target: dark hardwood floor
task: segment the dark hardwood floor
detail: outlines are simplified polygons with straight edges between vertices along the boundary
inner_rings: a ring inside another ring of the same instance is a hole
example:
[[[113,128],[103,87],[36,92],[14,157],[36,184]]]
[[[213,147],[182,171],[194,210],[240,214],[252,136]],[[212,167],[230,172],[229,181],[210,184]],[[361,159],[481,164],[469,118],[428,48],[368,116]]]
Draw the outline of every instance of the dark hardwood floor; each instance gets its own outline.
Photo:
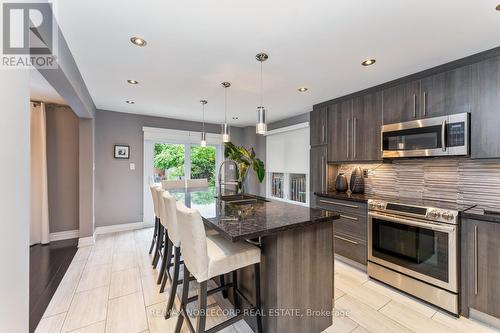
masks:
[[[29,299],[30,313],[29,322],[30,332],[34,332],[44,312],[76,253],[78,239],[72,239],[52,242],[48,245],[34,245],[30,247],[30,295]]]

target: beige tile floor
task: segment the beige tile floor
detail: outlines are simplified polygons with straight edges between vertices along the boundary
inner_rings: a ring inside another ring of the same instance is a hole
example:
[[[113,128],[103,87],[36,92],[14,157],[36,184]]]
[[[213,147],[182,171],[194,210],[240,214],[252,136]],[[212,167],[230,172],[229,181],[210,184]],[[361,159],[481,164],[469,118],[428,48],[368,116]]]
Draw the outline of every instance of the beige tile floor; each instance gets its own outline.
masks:
[[[159,287],[156,283],[157,271],[151,268],[151,257],[148,253],[152,232],[152,228],[98,236],[94,246],[79,249],[37,328],[36,333],[63,333],[67,332],[90,333],[140,333],[173,332],[177,318],[164,319],[168,288],[164,294],[159,294]],[[464,318],[457,318],[441,312],[435,308],[369,279],[365,273],[336,261],[335,278],[335,310],[334,325],[326,330],[327,333],[340,332],[423,332],[427,333],[440,332],[475,332],[482,333],[499,331]],[[251,333],[251,329],[243,320],[223,330],[227,333]],[[227,301],[218,295],[208,297],[209,308],[228,307]],[[224,320],[224,317],[210,317],[207,324],[210,327]],[[183,332],[189,331],[184,327]]]

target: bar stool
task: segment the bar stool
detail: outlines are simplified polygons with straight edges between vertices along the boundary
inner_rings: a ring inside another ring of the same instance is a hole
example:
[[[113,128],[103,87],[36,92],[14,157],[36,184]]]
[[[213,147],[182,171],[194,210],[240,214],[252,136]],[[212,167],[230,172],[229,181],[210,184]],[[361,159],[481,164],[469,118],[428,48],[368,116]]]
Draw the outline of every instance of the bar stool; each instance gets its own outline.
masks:
[[[167,279],[171,279],[169,269],[171,265],[172,253],[172,243],[170,239],[169,229],[168,226],[169,226],[168,222],[172,217],[165,210],[163,199],[163,194],[166,193],[168,194],[168,191],[165,191],[160,187],[155,188],[157,200],[158,209],[160,216],[160,226],[162,230],[162,236],[161,240],[163,251],[161,254],[162,259],[159,274],[157,280],[157,284],[161,284],[163,279],[165,283]],[[163,293],[163,290],[159,291]]]
[[[156,246],[153,259],[153,265],[154,267],[158,259],[159,253],[159,249],[158,245],[160,237],[159,229],[160,227],[160,216],[158,207],[158,203],[156,189],[158,186],[154,185],[150,185],[150,189],[152,196],[153,206],[155,218],[155,222],[153,238],[152,237],[151,245],[149,250],[149,254],[151,254],[155,246],[156,244]]]
[[[181,203],[176,204],[178,226],[181,242],[182,253],[184,261],[184,276],[182,296],[179,314],[176,326],[175,333],[180,333],[184,321],[185,319],[190,331],[200,333],[205,332],[207,303],[207,296],[220,291],[232,288],[236,307],[238,307],[240,296],[250,307],[250,312],[256,313],[257,331],[261,333],[262,327],[260,289],[260,248],[244,242],[234,243],[226,240],[220,235],[207,235],[204,226],[200,213],[194,209],[187,208]],[[232,272],[236,272],[239,268],[254,265],[255,275],[256,304],[254,305],[240,292],[235,281],[211,290],[207,291],[207,283],[209,279]],[[188,298],[190,277],[192,274],[200,285],[197,298],[197,322],[195,331],[186,310],[187,304],[195,300],[195,297]],[[219,331],[243,319],[244,314],[240,313],[206,331],[211,333]]]

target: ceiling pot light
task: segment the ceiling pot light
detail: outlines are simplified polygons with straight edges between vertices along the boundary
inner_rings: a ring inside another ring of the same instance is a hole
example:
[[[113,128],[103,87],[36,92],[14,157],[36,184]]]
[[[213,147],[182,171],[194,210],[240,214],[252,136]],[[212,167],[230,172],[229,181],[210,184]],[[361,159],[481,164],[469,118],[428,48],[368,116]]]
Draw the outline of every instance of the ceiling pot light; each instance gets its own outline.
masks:
[[[135,104],[135,102],[131,100],[126,100],[125,102],[128,104]]]
[[[147,41],[140,37],[131,37],[130,40],[134,45],[142,47],[143,47],[147,45]]]
[[[138,81],[134,80],[127,80],[128,83],[131,84],[135,85],[139,83]]]
[[[263,103],[263,62],[269,58],[266,53],[260,53],[256,55],[256,60],[260,62],[260,105],[257,109],[257,114],[256,133],[262,135],[266,133],[267,131],[266,114],[266,110]]]
[[[205,100],[200,100],[200,102],[202,105],[202,125],[201,140],[200,144],[202,147],[206,147],[207,143],[206,141],[205,122],[205,106],[208,102]]]
[[[372,65],[377,61],[374,59],[368,59],[364,60],[361,64],[364,66],[368,66]]]
[[[230,141],[230,127],[228,123],[227,122],[227,89],[232,85],[228,82],[222,82],[221,85],[225,90],[225,113],[224,122],[221,126],[221,131],[223,142],[225,143]]]
[[[500,5],[499,3],[496,7],[496,10],[499,11],[500,11]]]
[[[301,87],[297,89],[299,90],[297,91],[301,92],[305,92],[309,89],[306,87]]]

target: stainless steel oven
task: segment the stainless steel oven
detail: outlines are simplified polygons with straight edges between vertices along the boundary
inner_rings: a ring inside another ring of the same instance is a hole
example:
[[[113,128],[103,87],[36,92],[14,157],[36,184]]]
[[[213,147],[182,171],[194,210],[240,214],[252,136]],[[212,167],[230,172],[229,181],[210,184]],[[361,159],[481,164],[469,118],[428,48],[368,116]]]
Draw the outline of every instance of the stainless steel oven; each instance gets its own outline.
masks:
[[[458,313],[458,301],[457,228],[458,212],[436,208],[409,205],[387,202],[375,202],[369,201],[370,210],[368,221],[368,256],[369,264],[368,271],[369,275],[375,278],[454,313]]]
[[[381,138],[382,142],[383,158],[416,157],[462,155],[469,155],[469,136],[470,118],[469,113],[463,113],[446,116],[429,118],[382,126]]]

